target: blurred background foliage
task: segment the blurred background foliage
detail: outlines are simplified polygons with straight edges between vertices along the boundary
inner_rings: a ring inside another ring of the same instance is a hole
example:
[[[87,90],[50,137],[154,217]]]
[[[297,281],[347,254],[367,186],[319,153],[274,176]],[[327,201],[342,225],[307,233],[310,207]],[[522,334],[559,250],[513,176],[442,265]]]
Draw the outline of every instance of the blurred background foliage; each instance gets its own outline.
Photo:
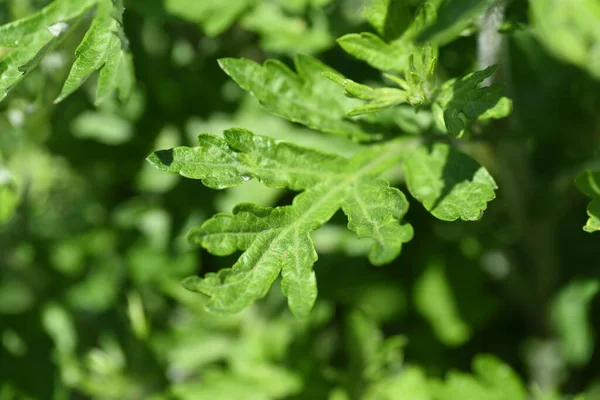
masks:
[[[363,0],[125,0],[125,29],[135,65],[136,89],[125,105],[114,97],[95,108],[93,79],[59,105],[53,105],[72,64],[74,51],[88,26],[80,25],[0,104],[0,399],[322,399],[493,400],[543,399],[600,398],[600,353],[596,350],[599,327],[600,237],[582,231],[587,200],[572,184],[577,173],[600,163],[600,6],[597,1],[514,0],[494,5],[504,8],[498,62],[514,111],[508,119],[479,126],[470,139],[458,141],[494,174],[500,189],[481,221],[448,223],[436,220],[417,204],[406,215],[417,233],[394,264],[375,268],[364,258],[370,244],[357,240],[338,217],[312,236],[321,257],[317,269],[320,296],[309,320],[294,319],[278,289],[239,315],[219,318],[203,312],[204,297],[186,291],[178,284],[183,277],[231,266],[234,257],[216,258],[185,243],[185,233],[217,211],[228,211],[241,201],[273,206],[290,201],[285,191],[264,188],[255,182],[225,191],[208,190],[199,183],[157,171],[143,160],[153,150],[194,143],[197,134],[235,127],[343,155],[352,155],[359,146],[284,121],[267,113],[221,72],[216,61],[219,57],[277,58],[289,63],[295,53],[314,54],[343,73],[363,82],[378,79],[378,72],[342,53],[334,40],[345,33],[373,31],[362,12]],[[496,1],[444,1],[438,22],[427,36],[440,43],[439,66],[442,75],[459,76],[476,69],[482,48],[481,13]],[[44,0],[0,0],[0,23],[28,16],[48,3]],[[432,121],[427,114],[416,117],[401,106],[393,117],[407,134]]]

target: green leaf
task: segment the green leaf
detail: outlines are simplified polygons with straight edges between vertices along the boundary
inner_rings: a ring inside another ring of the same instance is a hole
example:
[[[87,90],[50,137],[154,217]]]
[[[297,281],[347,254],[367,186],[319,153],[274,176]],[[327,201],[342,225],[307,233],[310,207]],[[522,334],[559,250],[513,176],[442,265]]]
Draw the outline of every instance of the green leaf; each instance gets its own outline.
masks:
[[[446,0],[439,8],[437,13],[438,17],[434,23],[422,31],[418,39],[421,42],[429,42],[436,45],[444,45],[456,39],[471,25],[476,23],[479,18],[491,7],[499,0]]]
[[[508,115],[512,108],[510,100],[502,96],[504,90],[503,85],[497,84],[482,88],[478,87],[480,83],[494,74],[496,67],[492,66],[483,70],[474,72],[458,80],[451,80],[446,82],[442,87],[436,101],[443,109],[443,114],[445,125],[448,131],[452,136],[457,137],[461,136],[465,128],[465,124],[462,118],[463,116],[471,120],[490,118],[502,118]]]
[[[593,279],[578,281],[573,282],[562,288],[553,301],[551,311],[552,321],[558,334],[563,354],[566,360],[572,365],[582,367],[591,359],[595,343],[595,334],[591,323],[589,314],[591,305],[590,303],[600,290],[600,281]]]
[[[491,355],[482,354],[476,356],[473,362],[473,369],[476,374],[474,375],[454,371],[449,373],[444,383],[436,382],[432,387],[435,394],[434,398],[444,400],[476,400],[483,399],[506,400],[525,400],[530,398],[523,384],[513,370],[507,365]]]
[[[410,68],[410,58],[412,54],[417,60],[421,59],[426,46],[415,44],[415,38],[422,29],[432,23],[436,17],[436,9],[433,1],[426,1],[403,32],[392,40],[387,35],[381,34],[389,40],[387,41],[371,33],[348,34],[338,39],[340,46],[348,53],[356,58],[364,61],[373,67],[383,71],[392,71],[405,74]],[[373,4],[383,6],[384,1],[378,0],[373,0]],[[411,15],[406,9],[404,15]],[[405,1],[395,2],[391,3],[402,3]]]
[[[375,243],[371,249],[369,255],[370,262],[375,265],[380,265],[388,263],[399,255],[403,243],[410,241],[413,235],[413,228],[409,225],[401,225],[400,222],[408,209],[408,202],[402,192],[395,188],[390,188],[385,180],[369,178],[355,184],[348,192],[342,203],[342,208],[349,221],[348,228],[357,233],[359,238],[368,238],[373,239]]]
[[[363,100],[369,101],[369,104],[362,106],[353,108],[348,111],[348,116],[357,116],[363,114],[376,112],[407,102],[408,98],[408,93],[403,90],[392,88],[380,88],[374,89],[368,86],[360,84],[345,78],[336,73],[329,71],[325,71],[324,76],[344,87],[346,96]]]
[[[411,21],[411,16],[408,5],[406,0],[370,0],[364,8],[363,13],[365,17],[373,27],[377,30],[380,35],[389,40],[395,39],[402,35]]]
[[[278,142],[268,137],[255,135],[246,129],[235,128],[224,131],[225,140],[211,134],[203,134],[198,137],[198,147],[177,147],[173,149],[158,151],[148,157],[148,161],[158,168],[171,173],[178,173],[187,178],[201,179],[204,185],[217,189],[221,189],[242,184],[257,177],[266,186],[278,188],[288,187],[294,190],[306,189],[324,180],[337,179],[345,174],[344,170],[349,167],[349,162],[344,158],[315,151],[308,151],[304,148],[287,142]],[[319,165],[319,170],[315,169],[314,165]]]
[[[295,54],[299,53],[310,54],[322,51],[330,47],[335,43],[329,31],[328,21],[322,10],[315,10],[307,21],[301,16],[290,16],[280,7],[270,2],[259,2],[256,8],[243,18],[241,24],[244,28],[257,33],[261,38],[261,45],[265,50],[274,52]],[[285,7],[285,2],[280,6]]]
[[[586,170],[578,175],[575,180],[575,184],[580,191],[593,199],[587,207],[588,221],[584,227],[584,231],[592,233],[595,232],[600,231],[600,170]]]
[[[205,32],[208,36],[215,36],[223,32],[233,24],[243,13],[257,2],[256,0],[232,0],[225,2],[218,0],[204,0],[200,1],[194,0],[165,0],[164,5],[166,10],[172,14],[189,21],[198,23],[204,28]]]
[[[438,261],[430,261],[425,271],[415,284],[414,294],[415,304],[418,311],[432,326],[436,335],[442,343],[452,347],[464,344],[471,337],[471,331],[468,325],[461,319],[452,290],[444,272],[444,265]]]
[[[466,221],[473,221],[481,218],[488,202],[494,199],[497,186],[493,178],[485,168],[466,155],[443,143],[436,143],[429,149],[424,146],[417,148],[405,162],[404,166],[408,188],[412,196],[422,203],[431,214],[442,220],[453,221],[459,218]]]
[[[262,106],[270,112],[293,122],[297,122],[314,129],[363,141],[377,138],[364,130],[361,126],[346,118],[346,109],[355,103],[340,96],[337,85],[322,76],[325,71],[335,72],[314,58],[297,54],[295,61],[297,75],[281,62],[273,60],[267,60],[262,66],[250,60],[226,58],[219,60],[221,68],[240,86],[258,99]]]
[[[97,0],[96,15],[90,27],[76,51],[76,59],[64,84],[61,92],[54,102],[60,102],[80,87],[94,71],[101,69],[96,96],[96,104],[101,103],[118,87],[120,98],[125,99],[131,94],[133,80],[132,76],[133,72],[131,59],[126,53],[127,44],[122,29],[122,16],[124,9],[120,1],[113,4],[113,0]]]
[[[38,12],[25,18],[0,26],[0,46],[6,47],[6,52],[0,62],[0,100],[4,99],[10,90],[17,85],[29,71],[35,67],[43,57],[57,42],[70,27],[77,18],[94,6],[96,0],[73,1],[69,0],[56,0]]]
[[[0,225],[8,221],[14,213],[20,201],[20,194],[16,183],[9,171],[4,168],[0,161]]]
[[[597,48],[600,44],[600,3],[596,0],[563,1],[551,0],[535,0],[531,2],[530,13],[533,29],[537,37],[550,53],[556,57],[571,63],[586,70],[597,79],[600,79],[600,53]]]
[[[178,148],[155,153],[148,160],[158,167],[172,173],[179,173],[197,179],[212,187],[227,187],[243,183],[251,177],[255,177],[268,186],[304,189],[290,206],[267,208],[249,204],[243,204],[235,208],[233,213],[218,214],[190,232],[189,240],[204,247],[215,255],[228,255],[240,250],[245,251],[233,267],[206,275],[203,279],[192,277],[185,280],[184,284],[188,289],[205,293],[211,297],[207,309],[222,314],[238,312],[264,296],[280,273],[282,277],[282,289],[294,314],[300,317],[307,317],[317,296],[316,282],[312,266],[318,258],[309,234],[324,224],[342,207],[349,218],[349,228],[362,237],[369,237],[374,241],[369,258],[376,264],[390,263],[399,253],[403,243],[412,238],[412,227],[400,223],[408,205],[400,191],[388,187],[386,181],[373,179],[398,161],[407,145],[406,140],[391,141],[382,146],[373,146],[359,153],[351,159],[326,154],[251,134],[248,130],[234,129],[225,132],[225,140],[209,135],[200,135],[200,146],[193,148]]]
[[[342,36],[337,41],[344,51],[358,59],[363,60],[373,67],[383,71],[392,71],[401,72],[405,71],[408,65],[408,59],[410,55],[410,51],[400,46],[389,44],[376,35],[368,32],[358,34],[354,33]]]

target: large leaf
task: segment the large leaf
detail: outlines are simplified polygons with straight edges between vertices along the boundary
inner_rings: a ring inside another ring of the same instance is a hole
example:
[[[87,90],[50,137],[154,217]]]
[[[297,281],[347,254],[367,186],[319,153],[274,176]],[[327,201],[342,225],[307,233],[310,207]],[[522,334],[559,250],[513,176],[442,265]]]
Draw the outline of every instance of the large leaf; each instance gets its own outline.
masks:
[[[190,233],[189,237],[192,242],[201,245],[216,255],[228,255],[240,250],[245,251],[234,266],[203,278],[191,277],[184,282],[187,288],[208,294],[211,298],[207,308],[218,313],[238,312],[265,295],[278,275],[282,274],[282,288],[292,311],[298,316],[306,318],[318,294],[312,265],[318,259],[309,234],[328,221],[341,207],[349,218],[349,228],[360,236],[374,240],[369,259],[375,264],[390,263],[399,253],[403,244],[412,238],[412,227],[401,223],[409,205],[401,192],[388,186],[387,182],[374,179],[382,172],[399,161],[407,144],[406,140],[392,141],[382,146],[373,146],[348,159],[274,141],[243,130],[230,130],[225,133],[225,140],[209,135],[200,135],[200,146],[193,149],[179,148],[155,153],[148,158],[156,166],[172,173],[180,173],[198,179],[213,187],[226,187],[241,184],[254,176],[267,186],[306,189],[295,198],[291,206],[268,208],[247,204],[240,205],[230,214],[218,214]]]

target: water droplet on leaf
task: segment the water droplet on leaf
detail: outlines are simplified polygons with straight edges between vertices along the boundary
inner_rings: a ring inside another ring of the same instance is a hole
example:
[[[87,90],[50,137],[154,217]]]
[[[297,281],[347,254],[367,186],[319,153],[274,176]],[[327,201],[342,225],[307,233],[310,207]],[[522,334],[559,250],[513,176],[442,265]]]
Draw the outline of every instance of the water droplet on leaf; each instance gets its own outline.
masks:
[[[252,177],[248,175],[241,175],[240,178],[245,182],[247,182],[252,179]]]
[[[58,36],[63,32],[67,30],[69,25],[67,23],[63,22],[59,22],[49,26],[48,29],[52,35],[56,37]]]

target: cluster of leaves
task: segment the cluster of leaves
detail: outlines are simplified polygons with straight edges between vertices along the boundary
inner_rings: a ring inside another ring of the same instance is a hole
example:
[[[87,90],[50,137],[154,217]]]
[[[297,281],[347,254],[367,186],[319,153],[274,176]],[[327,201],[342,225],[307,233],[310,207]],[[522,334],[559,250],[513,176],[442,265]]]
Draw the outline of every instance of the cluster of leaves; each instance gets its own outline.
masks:
[[[0,252],[0,398],[197,399],[389,399],[442,400],[475,399],[594,400],[600,391],[596,345],[598,296],[597,237],[581,232],[581,216],[589,196],[587,233],[600,230],[598,53],[600,17],[594,1],[506,0],[270,0],[266,1],[10,0],[0,3]]]

